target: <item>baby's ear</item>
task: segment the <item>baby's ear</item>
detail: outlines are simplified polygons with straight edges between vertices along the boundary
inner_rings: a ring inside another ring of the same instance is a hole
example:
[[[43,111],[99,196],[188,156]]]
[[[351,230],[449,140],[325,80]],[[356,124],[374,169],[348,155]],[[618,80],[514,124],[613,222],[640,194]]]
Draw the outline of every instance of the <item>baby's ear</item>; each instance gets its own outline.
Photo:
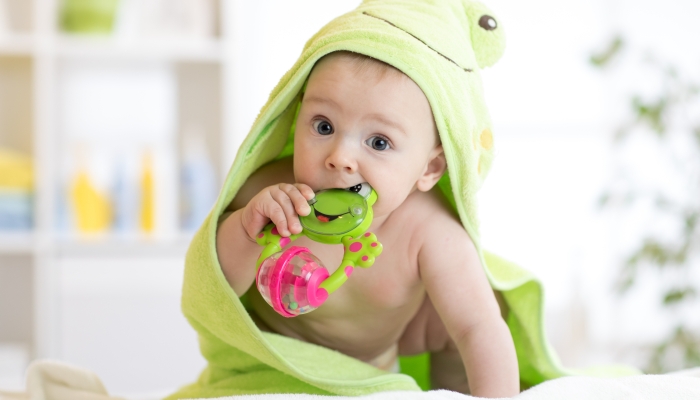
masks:
[[[505,33],[499,21],[491,11],[485,6],[479,2],[473,1],[468,1],[467,10],[468,19],[470,23],[470,34],[472,47],[478,64],[480,68],[484,68],[493,65],[502,55],[505,48]]]
[[[426,192],[433,188],[433,187],[439,180],[446,171],[447,165],[442,145],[438,145],[431,151],[428,162],[421,176],[416,183],[416,188],[422,192]]]

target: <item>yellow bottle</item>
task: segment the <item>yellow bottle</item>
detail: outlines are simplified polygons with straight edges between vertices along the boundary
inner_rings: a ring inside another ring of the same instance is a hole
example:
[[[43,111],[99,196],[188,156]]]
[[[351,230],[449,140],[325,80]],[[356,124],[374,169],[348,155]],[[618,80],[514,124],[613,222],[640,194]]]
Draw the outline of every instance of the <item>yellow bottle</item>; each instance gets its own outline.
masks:
[[[84,233],[94,233],[106,230],[109,226],[111,222],[112,214],[111,206],[107,197],[103,195],[93,186],[87,173],[83,168],[78,173],[72,187],[71,193],[76,217],[78,230]]]
[[[147,152],[144,157],[143,164],[143,168],[141,176],[141,191],[140,226],[143,232],[149,233],[153,232],[155,223],[154,222],[154,187],[153,164],[151,152]]]

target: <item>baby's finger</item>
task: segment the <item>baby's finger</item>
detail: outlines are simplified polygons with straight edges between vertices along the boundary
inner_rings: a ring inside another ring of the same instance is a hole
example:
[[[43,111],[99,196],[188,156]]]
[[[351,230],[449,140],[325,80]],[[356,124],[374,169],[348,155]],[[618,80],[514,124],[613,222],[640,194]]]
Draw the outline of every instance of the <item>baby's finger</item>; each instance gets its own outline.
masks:
[[[278,188],[277,190],[273,190],[270,192],[273,199],[277,202],[284,212],[286,221],[286,228],[283,230],[278,227],[278,231],[284,236],[288,236],[292,233],[299,233],[301,230],[301,226],[292,201],[286,192]]]
[[[295,183],[294,186],[299,190],[306,200],[310,200],[315,197],[315,193],[312,188],[305,184],[301,183]]]
[[[306,199],[296,186],[287,184],[280,185],[281,190],[287,194],[291,200],[293,204],[297,214],[304,216],[310,214],[310,208]]]
[[[290,236],[287,228],[287,221],[286,216],[282,208],[279,204],[274,201],[270,201],[264,205],[263,213],[270,219],[277,229],[281,236]]]

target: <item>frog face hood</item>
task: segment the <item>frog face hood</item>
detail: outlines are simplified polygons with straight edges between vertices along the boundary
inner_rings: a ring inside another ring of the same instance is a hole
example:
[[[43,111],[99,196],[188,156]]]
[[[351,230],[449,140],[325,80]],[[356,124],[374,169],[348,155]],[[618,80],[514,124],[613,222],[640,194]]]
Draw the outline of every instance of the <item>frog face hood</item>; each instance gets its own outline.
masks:
[[[480,69],[492,65],[500,58],[505,46],[505,37],[502,26],[494,14],[479,2],[471,0],[436,0],[407,2],[403,0],[365,0],[357,9],[330,22],[308,41],[298,61],[282,78],[256,120],[250,133],[240,149],[228,180],[229,187],[222,197],[220,205],[228,204],[240,186],[255,169],[275,158],[291,155],[293,147],[290,136],[300,92],[314,65],[320,58],[332,52],[341,50],[364,54],[393,66],[411,78],[422,90],[430,103],[448,164],[448,171],[438,184],[458,212],[465,228],[478,246],[475,194],[489,170],[493,156],[493,140],[490,120],[483,98]]]

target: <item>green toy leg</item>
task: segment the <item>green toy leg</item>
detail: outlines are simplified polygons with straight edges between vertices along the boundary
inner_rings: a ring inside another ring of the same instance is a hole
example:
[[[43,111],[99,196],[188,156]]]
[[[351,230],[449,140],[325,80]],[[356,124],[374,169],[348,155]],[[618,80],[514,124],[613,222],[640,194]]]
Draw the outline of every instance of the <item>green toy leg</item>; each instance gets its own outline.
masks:
[[[366,232],[357,239],[354,239],[348,236],[342,238],[342,242],[344,246],[344,256],[339,268],[319,286],[324,289],[330,294],[339,288],[348,278],[352,274],[354,267],[358,267],[369,268],[374,262],[376,257],[381,254],[383,248],[381,244],[373,233]]]

